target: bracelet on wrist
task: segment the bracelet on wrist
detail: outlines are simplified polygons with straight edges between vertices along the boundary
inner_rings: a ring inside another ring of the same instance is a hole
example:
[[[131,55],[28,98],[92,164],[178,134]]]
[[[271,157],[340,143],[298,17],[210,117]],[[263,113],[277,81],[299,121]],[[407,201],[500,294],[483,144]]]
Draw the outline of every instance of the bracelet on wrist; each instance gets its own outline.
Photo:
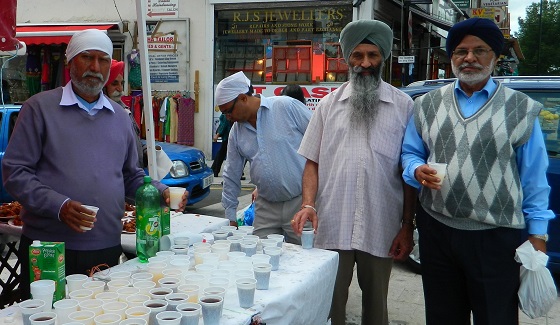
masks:
[[[309,208],[312,209],[317,215],[317,211],[316,208],[310,205],[302,205],[300,209],[301,210],[305,208]]]

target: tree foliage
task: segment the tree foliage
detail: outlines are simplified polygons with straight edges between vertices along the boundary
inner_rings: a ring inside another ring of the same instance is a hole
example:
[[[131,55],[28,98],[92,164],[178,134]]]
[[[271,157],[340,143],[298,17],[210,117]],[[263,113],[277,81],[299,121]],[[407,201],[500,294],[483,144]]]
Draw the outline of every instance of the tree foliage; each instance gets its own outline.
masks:
[[[533,3],[526,8],[526,18],[518,18],[519,24],[519,32],[515,34],[518,39],[522,52],[525,58],[519,65],[519,75],[560,75],[560,51],[558,51],[560,38],[560,0],[543,0],[537,3]],[[541,4],[542,3],[542,18],[541,15]]]

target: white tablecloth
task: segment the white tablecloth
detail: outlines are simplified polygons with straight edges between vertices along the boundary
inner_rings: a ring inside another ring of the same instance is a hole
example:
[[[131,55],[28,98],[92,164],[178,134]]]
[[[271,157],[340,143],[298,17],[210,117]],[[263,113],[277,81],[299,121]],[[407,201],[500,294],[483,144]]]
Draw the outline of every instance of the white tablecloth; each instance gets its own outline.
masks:
[[[228,219],[196,214],[191,214],[177,213],[173,211],[171,213],[171,234],[176,233],[189,232],[198,234],[203,233],[211,233],[212,231],[219,230],[223,226],[229,225],[229,221]],[[121,243],[123,250],[128,253],[136,253],[136,238],[135,234],[124,233],[121,237]]]
[[[262,321],[268,325],[305,325],[326,324],[330,308],[338,263],[338,253],[330,251],[317,249],[304,250],[299,246],[291,244],[284,244],[284,252],[280,259],[280,268],[276,271],[272,271],[270,281],[269,290],[256,290],[255,297],[255,304],[252,308],[244,309],[239,307],[236,286],[232,283],[225,294],[223,315],[220,324],[237,324],[249,325],[254,314],[258,314]],[[125,270],[135,271],[146,268],[146,264],[139,263],[138,259],[133,259],[112,268],[107,272],[113,272]],[[16,306],[12,306],[0,311],[0,325],[7,315],[15,317],[15,324],[21,324],[20,316]],[[198,324],[203,324],[202,318]]]
[[[193,233],[210,233],[215,230],[219,230],[223,225],[229,225],[229,221],[228,219],[196,214],[185,214],[172,211],[171,214],[171,233],[179,233],[187,231]],[[4,242],[8,242],[17,241],[21,235],[22,228],[12,226],[6,223],[0,223],[0,239]],[[121,237],[121,243],[124,251],[128,253],[136,253],[135,240],[135,234],[123,233]]]

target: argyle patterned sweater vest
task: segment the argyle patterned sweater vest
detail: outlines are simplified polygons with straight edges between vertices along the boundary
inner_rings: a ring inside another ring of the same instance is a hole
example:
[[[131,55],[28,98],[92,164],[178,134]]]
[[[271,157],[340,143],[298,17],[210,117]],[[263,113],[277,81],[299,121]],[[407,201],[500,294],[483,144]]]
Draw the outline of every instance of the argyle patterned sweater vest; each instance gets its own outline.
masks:
[[[508,88],[500,84],[494,94],[475,114],[468,118],[463,117],[458,106],[454,88],[455,84],[451,84],[430,92],[416,100],[414,114],[416,127],[429,153],[428,161],[448,164],[447,174],[439,191],[422,188],[420,195],[420,201],[424,209],[432,216],[441,222],[453,228],[468,230],[478,230],[499,227],[524,228],[525,224],[522,209],[522,194],[515,149],[527,142],[532,132],[535,120],[542,106],[523,93]]]

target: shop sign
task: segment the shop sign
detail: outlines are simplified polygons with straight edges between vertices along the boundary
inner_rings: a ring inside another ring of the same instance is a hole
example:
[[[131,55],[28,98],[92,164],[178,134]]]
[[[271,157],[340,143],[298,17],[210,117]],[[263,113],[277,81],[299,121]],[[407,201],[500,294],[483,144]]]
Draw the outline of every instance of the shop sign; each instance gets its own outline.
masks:
[[[505,19],[505,14],[504,10],[498,7],[490,7],[488,8],[470,8],[469,13],[470,17],[475,17],[484,18],[492,20],[497,24],[501,22]]]
[[[236,35],[243,36],[253,34],[263,35],[282,33],[340,33],[342,29],[352,18],[352,14],[351,7],[331,7],[323,8],[312,7],[308,8],[286,9],[256,10],[242,10],[228,11],[229,20],[226,28],[220,29],[219,33],[222,35]]]
[[[466,10],[470,8],[470,0],[455,0],[453,1],[458,8],[462,10]]]
[[[178,4],[179,0],[148,0],[147,12],[147,16],[154,19],[157,18],[178,18]]]
[[[415,61],[415,57],[413,56],[398,56],[398,63],[402,64],[407,63],[414,63]]]
[[[509,0],[481,0],[481,7],[495,7],[508,6],[508,4]]]

